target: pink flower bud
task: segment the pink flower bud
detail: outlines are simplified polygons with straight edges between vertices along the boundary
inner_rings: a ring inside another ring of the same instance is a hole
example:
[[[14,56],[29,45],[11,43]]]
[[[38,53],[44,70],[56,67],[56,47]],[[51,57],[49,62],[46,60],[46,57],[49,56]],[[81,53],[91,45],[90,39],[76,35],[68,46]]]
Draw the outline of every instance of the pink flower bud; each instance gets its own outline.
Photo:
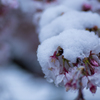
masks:
[[[90,88],[90,90],[92,93],[96,93],[97,87],[94,85],[93,84]]]
[[[92,65],[98,67],[99,66],[98,62],[93,59],[90,60],[90,61]]]
[[[55,51],[53,55],[54,56],[50,56],[51,58],[51,62],[54,62],[54,64],[57,59],[58,61],[58,57],[56,55],[57,51]]]
[[[91,5],[87,4],[83,4],[83,11],[87,11],[91,10],[92,6],[91,8]]]

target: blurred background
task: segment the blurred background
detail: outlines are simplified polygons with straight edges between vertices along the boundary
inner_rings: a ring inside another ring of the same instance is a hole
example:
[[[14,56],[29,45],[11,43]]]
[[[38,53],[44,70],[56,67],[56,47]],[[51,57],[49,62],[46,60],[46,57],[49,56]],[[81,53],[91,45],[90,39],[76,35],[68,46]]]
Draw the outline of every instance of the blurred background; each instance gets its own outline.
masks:
[[[73,92],[74,91],[70,91],[67,93],[63,87],[56,87],[52,84],[48,83],[44,78],[44,74],[43,74],[40,66],[37,60],[36,52],[39,44],[38,37],[38,30],[39,32],[38,25],[39,21],[42,11],[47,8],[53,6],[57,5],[62,1],[60,0],[0,0],[0,100],[74,100],[74,99],[77,95],[77,91]],[[97,93],[93,96],[91,93],[86,90],[84,90],[84,95],[87,100],[100,100],[99,93],[100,93],[100,89],[98,89]]]

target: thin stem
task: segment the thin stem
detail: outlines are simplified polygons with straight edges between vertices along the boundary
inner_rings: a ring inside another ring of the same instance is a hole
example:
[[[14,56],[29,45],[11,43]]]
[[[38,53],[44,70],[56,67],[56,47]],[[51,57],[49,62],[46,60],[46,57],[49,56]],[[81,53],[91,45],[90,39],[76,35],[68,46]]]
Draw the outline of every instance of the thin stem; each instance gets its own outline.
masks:
[[[85,100],[84,97],[82,90],[82,84],[81,80],[82,82],[82,77],[80,77],[79,82],[79,86],[78,95],[76,99],[74,100]]]

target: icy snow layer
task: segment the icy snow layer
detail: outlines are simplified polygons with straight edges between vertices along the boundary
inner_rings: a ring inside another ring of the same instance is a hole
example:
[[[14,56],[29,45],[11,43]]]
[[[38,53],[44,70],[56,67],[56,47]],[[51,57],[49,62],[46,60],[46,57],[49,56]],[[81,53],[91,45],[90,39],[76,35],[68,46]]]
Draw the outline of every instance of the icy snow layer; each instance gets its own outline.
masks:
[[[100,28],[100,16],[98,14],[90,12],[84,12],[70,11],[72,12],[68,12],[64,14],[61,16],[60,16],[54,20],[49,24],[43,27],[40,32],[39,34],[39,38],[40,42],[42,42],[48,38],[52,37],[59,34],[61,32],[65,30],[66,29],[80,29],[93,28],[94,26],[98,26],[96,27]]]
[[[53,56],[51,59],[51,57],[57,49],[60,46],[63,50],[63,52],[64,58],[70,61],[72,62],[70,63],[75,63],[77,58],[80,58],[81,59],[89,56],[91,50],[97,54],[100,49],[100,48],[96,48],[99,46],[99,38],[93,33],[95,32],[84,31],[86,30],[82,30],[70,29],[72,30],[67,30],[61,33],[59,34],[61,35],[55,36],[53,37],[48,39],[41,43],[41,44],[38,48],[37,54],[38,58],[38,60],[40,64],[42,67],[43,73],[44,71],[45,76],[49,82],[55,82],[56,86],[57,85],[62,82],[62,81],[64,78],[64,74],[60,74],[60,64],[58,60],[53,65],[52,60]],[[76,68],[73,70],[74,72],[75,73]],[[54,70],[52,72],[52,69],[56,69]],[[58,67],[55,67],[56,66]]]

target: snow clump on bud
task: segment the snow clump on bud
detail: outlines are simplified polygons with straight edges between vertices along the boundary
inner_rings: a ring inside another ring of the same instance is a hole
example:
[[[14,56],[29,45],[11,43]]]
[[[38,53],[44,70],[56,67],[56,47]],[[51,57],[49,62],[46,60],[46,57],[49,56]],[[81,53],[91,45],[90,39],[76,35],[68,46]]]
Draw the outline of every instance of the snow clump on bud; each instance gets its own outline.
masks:
[[[37,53],[38,59],[39,62],[45,75],[45,78],[50,82],[54,82],[56,86],[63,85],[61,86],[65,86],[66,90],[67,91],[71,89],[77,90],[78,89],[81,87],[81,89],[84,89],[85,87],[90,89],[91,92],[94,93],[96,92],[97,86],[99,86],[100,82],[100,77],[99,79],[100,73],[100,61],[99,57],[100,49],[100,42],[99,38],[94,32],[90,32],[85,30],[69,29],[64,31],[57,36],[55,36],[46,40],[39,45]]]

